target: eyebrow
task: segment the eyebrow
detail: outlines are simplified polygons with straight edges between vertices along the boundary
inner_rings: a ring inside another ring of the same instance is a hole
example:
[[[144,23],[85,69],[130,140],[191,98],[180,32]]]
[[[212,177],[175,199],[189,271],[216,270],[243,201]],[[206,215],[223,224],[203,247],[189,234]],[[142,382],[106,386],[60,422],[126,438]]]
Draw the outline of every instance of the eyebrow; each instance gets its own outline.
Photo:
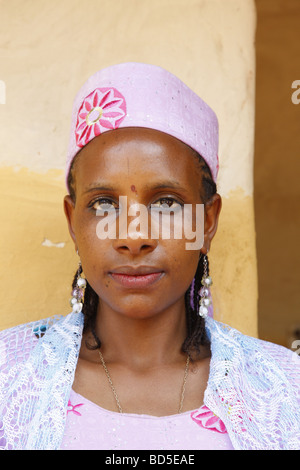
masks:
[[[87,189],[82,193],[85,194],[91,192],[95,190],[104,191],[114,191],[115,189],[113,186],[105,184],[106,185],[104,185],[100,183],[96,183],[88,186]]]
[[[187,189],[183,187],[175,180],[171,180],[167,181],[161,181],[156,183],[152,185],[148,184],[143,187],[148,190],[167,189],[175,189],[187,192]]]
[[[143,189],[148,190],[169,189],[175,189],[187,192],[188,190],[180,185],[176,180],[169,180],[167,181],[158,181],[151,185],[152,184],[146,184]],[[83,194],[97,190],[100,191],[114,191],[117,189],[116,188],[108,184],[103,184],[99,182],[99,183],[90,184],[84,192]]]

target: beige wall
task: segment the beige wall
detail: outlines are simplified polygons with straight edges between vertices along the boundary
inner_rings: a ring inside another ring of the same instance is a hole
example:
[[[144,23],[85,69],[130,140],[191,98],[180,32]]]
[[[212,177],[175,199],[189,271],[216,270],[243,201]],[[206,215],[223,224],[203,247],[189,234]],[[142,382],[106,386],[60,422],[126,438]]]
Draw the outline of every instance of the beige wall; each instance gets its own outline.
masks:
[[[253,193],[254,80],[255,76],[254,56],[255,9],[253,0],[90,0],[83,2],[74,0],[12,0],[0,2],[0,44],[1,60],[0,79],[6,84],[6,102],[0,105],[0,130],[1,152],[0,156],[1,252],[1,268],[2,308],[0,320],[0,328],[51,315],[67,313],[71,279],[76,268],[77,258],[68,234],[62,208],[62,199],[64,195],[63,170],[69,131],[71,106],[75,94],[87,77],[98,69],[117,62],[132,61],[147,62],[162,66],[177,75],[206,100],[218,114],[220,122],[220,167],[219,190],[223,198],[223,210],[218,231],[210,257],[216,318],[232,325],[248,334],[257,335],[257,291]]]

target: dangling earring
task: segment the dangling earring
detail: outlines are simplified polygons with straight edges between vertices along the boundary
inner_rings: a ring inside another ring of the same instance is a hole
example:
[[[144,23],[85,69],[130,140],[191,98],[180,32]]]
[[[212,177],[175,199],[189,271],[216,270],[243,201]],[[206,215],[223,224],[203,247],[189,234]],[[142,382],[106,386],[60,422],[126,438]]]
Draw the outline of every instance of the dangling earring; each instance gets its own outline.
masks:
[[[70,302],[72,309],[73,313],[79,313],[81,312],[83,307],[84,295],[86,284],[86,280],[82,275],[82,269],[81,262],[79,259],[79,264],[76,276],[76,281],[75,286],[72,291]]]
[[[201,282],[202,286],[203,286],[200,290],[200,294],[199,311],[199,315],[204,318],[208,317],[209,312],[209,308],[208,308],[211,303],[210,292],[210,288],[212,284],[212,280],[210,276],[208,274],[208,262],[207,255],[203,255],[203,276]]]

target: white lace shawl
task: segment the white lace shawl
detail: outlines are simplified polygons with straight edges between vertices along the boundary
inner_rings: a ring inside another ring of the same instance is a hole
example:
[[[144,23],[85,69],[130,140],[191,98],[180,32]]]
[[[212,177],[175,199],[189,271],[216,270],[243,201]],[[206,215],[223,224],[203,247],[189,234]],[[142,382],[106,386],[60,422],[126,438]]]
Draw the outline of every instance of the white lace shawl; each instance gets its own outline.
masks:
[[[280,346],[243,335],[237,331],[208,317],[205,322],[211,341],[212,355],[209,378],[205,394],[204,402],[225,424],[234,448],[239,449],[259,449],[263,450],[280,449],[300,449],[300,358],[293,352]],[[0,449],[34,449],[38,450],[59,449],[63,438],[68,400],[73,382],[81,342],[83,323],[83,314],[71,314],[65,317],[56,317],[15,327],[0,333]]]

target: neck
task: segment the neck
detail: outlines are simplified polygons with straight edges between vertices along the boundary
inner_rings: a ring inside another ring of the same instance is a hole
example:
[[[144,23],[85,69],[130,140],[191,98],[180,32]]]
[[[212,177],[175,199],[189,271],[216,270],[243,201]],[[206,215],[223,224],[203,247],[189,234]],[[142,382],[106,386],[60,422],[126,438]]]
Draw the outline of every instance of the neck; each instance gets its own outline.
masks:
[[[186,336],[186,324],[184,298],[174,305],[154,315],[149,315],[144,318],[138,318],[113,311],[108,305],[101,302],[99,304],[96,323],[96,332],[100,339],[102,345],[101,350],[107,361],[122,363],[134,368],[144,368],[151,367],[183,360],[183,355],[181,351],[181,346]]]

